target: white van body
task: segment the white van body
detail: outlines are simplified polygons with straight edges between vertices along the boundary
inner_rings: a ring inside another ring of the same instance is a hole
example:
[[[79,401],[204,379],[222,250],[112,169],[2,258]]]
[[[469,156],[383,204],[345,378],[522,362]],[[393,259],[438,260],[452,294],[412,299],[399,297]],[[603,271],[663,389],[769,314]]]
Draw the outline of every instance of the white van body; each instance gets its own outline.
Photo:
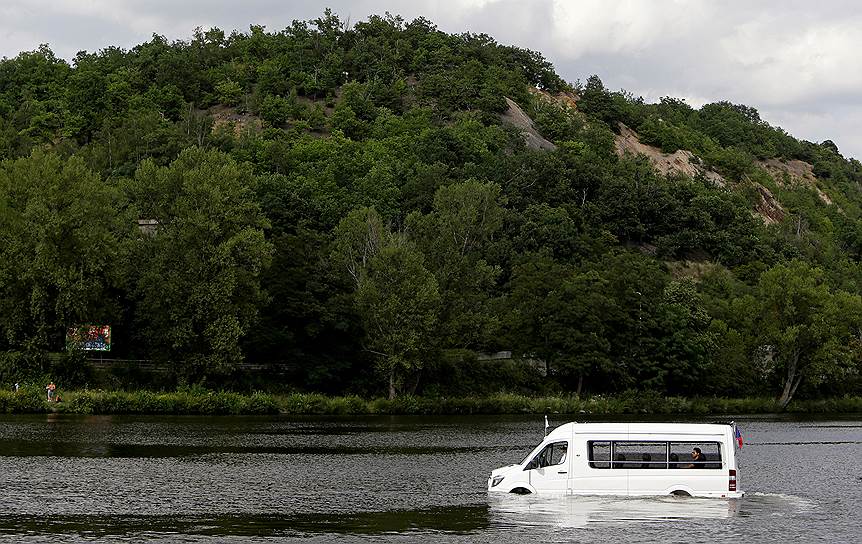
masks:
[[[734,430],[732,425],[713,424],[646,423],[568,423],[555,428],[520,464],[494,469],[488,481],[488,492],[531,493],[569,495],[625,495],[634,496],[681,495],[722,498],[740,498],[745,494],[737,488]],[[696,461],[693,452],[696,447],[705,456]]]

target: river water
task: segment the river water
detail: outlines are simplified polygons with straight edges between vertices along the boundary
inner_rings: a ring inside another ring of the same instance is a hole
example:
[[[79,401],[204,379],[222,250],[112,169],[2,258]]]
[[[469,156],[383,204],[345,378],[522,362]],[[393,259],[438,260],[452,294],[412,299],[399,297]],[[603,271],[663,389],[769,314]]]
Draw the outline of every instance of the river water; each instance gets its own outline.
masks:
[[[677,498],[544,498],[532,496],[488,496],[484,487],[491,468],[517,462],[543,438],[541,417],[351,417],[335,418],[0,415],[0,542],[136,542],[146,540],[201,542],[345,541],[434,542],[648,542],[655,541],[700,543],[735,537],[758,541],[814,541],[847,542],[862,540],[862,416],[811,419],[737,418],[748,442],[738,454],[741,487],[748,495],[740,500]]]

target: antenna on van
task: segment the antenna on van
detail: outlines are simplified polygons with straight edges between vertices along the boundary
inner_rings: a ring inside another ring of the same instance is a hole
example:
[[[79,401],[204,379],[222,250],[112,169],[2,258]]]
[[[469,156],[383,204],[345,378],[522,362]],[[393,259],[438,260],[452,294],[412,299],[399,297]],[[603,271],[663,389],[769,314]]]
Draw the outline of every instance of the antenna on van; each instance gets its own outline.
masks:
[[[544,436],[546,437],[548,433],[549,424],[547,415],[545,415],[544,418]]]

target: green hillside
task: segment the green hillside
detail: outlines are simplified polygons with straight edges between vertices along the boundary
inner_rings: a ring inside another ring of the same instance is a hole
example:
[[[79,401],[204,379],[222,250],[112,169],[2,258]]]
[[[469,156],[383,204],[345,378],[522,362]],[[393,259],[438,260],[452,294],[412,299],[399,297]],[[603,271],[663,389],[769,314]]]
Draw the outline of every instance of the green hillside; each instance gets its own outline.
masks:
[[[343,394],[613,393],[636,389],[676,395],[823,397],[861,393],[862,319],[862,163],[842,156],[835,144],[800,141],[764,121],[754,108],[720,101],[697,109],[671,97],[652,105],[627,92],[608,91],[597,76],[567,84],[539,53],[497,43],[487,35],[442,33],[428,20],[373,17],[349,27],[330,13],[274,33],[255,26],[247,33],[198,30],[190,41],[169,42],[160,36],[133,48],[79,53],[70,65],[45,46],[0,63],[0,384],[48,374],[72,387],[94,379],[82,352],[64,352],[67,326],[110,323],[114,335],[111,357],[157,364],[171,371],[160,385],[182,383],[241,389],[259,387]],[[270,379],[251,378],[253,367],[270,372]]]

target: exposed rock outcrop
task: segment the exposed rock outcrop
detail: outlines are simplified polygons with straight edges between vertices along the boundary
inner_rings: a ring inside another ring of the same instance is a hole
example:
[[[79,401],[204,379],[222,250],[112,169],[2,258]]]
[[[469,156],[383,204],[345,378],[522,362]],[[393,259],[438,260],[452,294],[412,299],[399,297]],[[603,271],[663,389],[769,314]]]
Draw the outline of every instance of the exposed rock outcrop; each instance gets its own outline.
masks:
[[[532,94],[550,103],[566,107],[577,110],[577,101],[581,98],[574,93],[566,92],[561,92],[553,95],[543,90],[533,87],[531,87],[527,90]]]
[[[698,159],[688,150],[679,150],[670,154],[662,152],[659,148],[641,143],[638,134],[633,130],[620,122],[620,133],[614,137],[618,155],[623,156],[628,153],[636,155],[643,154],[648,158],[658,172],[664,175],[675,174],[682,174],[693,178],[701,175],[719,187],[724,187],[727,182],[721,175],[700,165]]]
[[[499,115],[502,121],[519,129],[528,147],[535,149],[548,150],[556,150],[557,146],[542,136],[536,128],[533,121],[523,110],[519,105],[507,97],[505,99],[508,106],[507,112]]]
[[[816,176],[813,171],[813,166],[806,162],[799,160],[782,161],[778,159],[773,158],[760,161],[760,165],[768,171],[779,185],[783,185],[788,182],[808,186],[814,190],[818,196],[825,204],[830,205],[834,203],[831,199],[818,185]]]
[[[755,205],[755,211],[753,213],[755,217],[759,217],[767,224],[775,224],[780,222],[784,217],[786,212],[779,202],[767,188],[757,183],[753,184],[759,193],[759,200]]]

